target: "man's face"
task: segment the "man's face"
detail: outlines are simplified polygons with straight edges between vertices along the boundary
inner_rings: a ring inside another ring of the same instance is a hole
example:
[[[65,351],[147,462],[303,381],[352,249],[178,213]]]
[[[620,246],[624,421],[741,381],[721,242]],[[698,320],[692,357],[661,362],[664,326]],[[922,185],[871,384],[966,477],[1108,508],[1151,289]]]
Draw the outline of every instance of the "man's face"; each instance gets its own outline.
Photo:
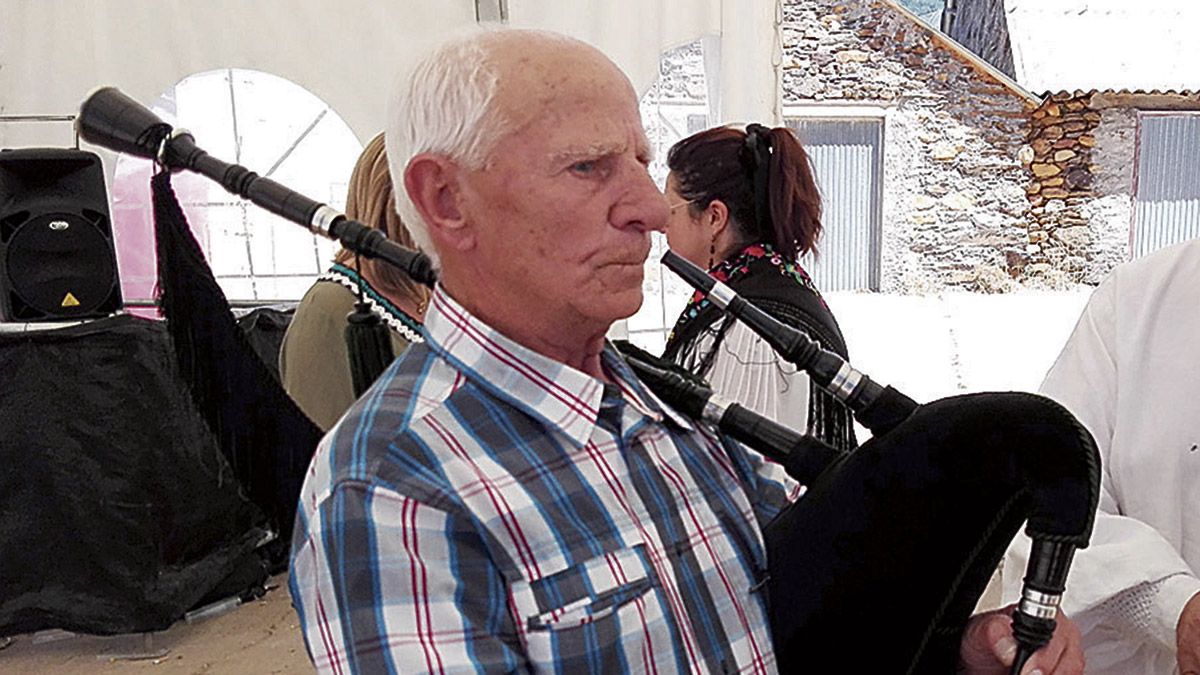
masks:
[[[489,293],[506,306],[522,306],[532,320],[569,330],[605,330],[614,321],[634,314],[642,303],[643,264],[650,249],[650,232],[665,227],[667,205],[646,171],[650,153],[631,86],[614,66],[587,53],[560,55],[554,59],[531,59],[521,64],[521,76],[501,81],[496,101],[514,122],[515,130],[497,141],[484,168],[465,174],[463,212],[477,233],[476,268],[486,277],[473,282],[490,285]]]

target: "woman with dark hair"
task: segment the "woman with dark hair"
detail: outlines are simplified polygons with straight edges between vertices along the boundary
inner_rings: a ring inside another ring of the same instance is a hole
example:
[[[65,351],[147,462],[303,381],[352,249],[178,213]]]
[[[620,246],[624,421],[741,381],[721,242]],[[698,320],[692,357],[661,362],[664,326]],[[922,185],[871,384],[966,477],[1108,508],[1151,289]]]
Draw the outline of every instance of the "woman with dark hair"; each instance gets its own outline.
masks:
[[[299,304],[284,339],[280,356],[280,370],[284,387],[310,419],[324,430],[329,429],[355,400],[346,336],[347,315],[355,310],[355,304],[360,296],[390,329],[392,353],[398,356],[409,344],[422,341],[420,334],[422,320],[430,295],[430,290],[387,262],[355,257],[354,253],[344,249],[336,254],[333,265],[309,290]],[[408,248],[417,248],[395,209],[392,185],[381,132],[368,143],[357,162],[350,179],[346,207],[347,217],[384,231],[390,240]]]
[[[729,127],[709,129],[682,140],[670,149],[667,162],[670,170],[665,191],[671,209],[666,234],[671,250],[701,267],[777,319],[802,330],[823,347],[848,357],[838,324],[798,259],[806,254],[816,255],[821,229],[821,202],[807,155],[791,130],[751,124],[745,130]],[[697,293],[689,301],[669,337],[663,356],[707,380],[715,391],[785,425],[808,432],[839,449],[848,450],[856,445],[850,411],[778,355],[765,341]]]

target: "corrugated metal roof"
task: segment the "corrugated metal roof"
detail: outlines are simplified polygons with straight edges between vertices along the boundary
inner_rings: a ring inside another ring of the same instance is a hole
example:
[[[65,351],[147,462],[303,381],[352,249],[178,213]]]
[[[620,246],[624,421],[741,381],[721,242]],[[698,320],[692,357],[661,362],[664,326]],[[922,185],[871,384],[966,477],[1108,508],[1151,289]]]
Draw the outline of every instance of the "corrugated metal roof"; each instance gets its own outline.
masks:
[[[1136,92],[1200,89],[1200,2],[1191,0],[1005,0],[1017,82],[1032,91],[1063,90],[1108,90]]]
[[[1123,89],[1118,90],[1114,89],[1097,90],[1099,89],[1083,90],[1076,89],[1072,91],[1066,90],[1046,91],[1039,94],[1043,99],[1055,96],[1079,96],[1086,95],[1119,96],[1163,96],[1191,98],[1200,98],[1200,90],[1161,90],[1157,89],[1149,90]]]

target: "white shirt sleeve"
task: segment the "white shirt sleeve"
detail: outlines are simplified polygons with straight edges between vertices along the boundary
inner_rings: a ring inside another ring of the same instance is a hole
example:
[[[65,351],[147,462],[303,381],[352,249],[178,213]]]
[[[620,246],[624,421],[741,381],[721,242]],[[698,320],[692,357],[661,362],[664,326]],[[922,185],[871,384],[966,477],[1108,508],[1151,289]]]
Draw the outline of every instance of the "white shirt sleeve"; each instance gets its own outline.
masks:
[[[1116,280],[1111,276],[1092,296],[1068,342],[1042,384],[1042,392],[1065,406],[1094,434],[1102,460],[1102,491],[1091,546],[1075,554],[1062,609],[1079,624],[1087,650],[1093,645],[1106,652],[1103,661],[1121,662],[1120,651],[1131,657],[1136,652],[1174,650],[1176,625],[1185,602],[1200,589],[1200,582],[1178,552],[1154,527],[1123,514],[1110,463],[1115,427],[1117,423],[1119,357],[1116,336]],[[1028,557],[1029,540],[1022,534],[1005,557],[1004,594],[1006,602],[1017,599]],[[1152,490],[1155,486],[1141,485],[1137,489]],[[1094,661],[1089,651],[1089,667]]]
[[[770,345],[741,322],[735,322],[727,331],[720,345],[707,378],[713,390],[732,401],[802,433],[807,430],[810,386],[807,374],[801,372],[792,364],[781,359]]]

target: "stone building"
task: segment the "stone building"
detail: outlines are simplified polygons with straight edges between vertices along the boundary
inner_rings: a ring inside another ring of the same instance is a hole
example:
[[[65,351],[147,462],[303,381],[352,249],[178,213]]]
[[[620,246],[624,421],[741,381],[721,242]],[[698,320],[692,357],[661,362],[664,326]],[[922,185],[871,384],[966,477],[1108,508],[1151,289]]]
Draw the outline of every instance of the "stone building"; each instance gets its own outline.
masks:
[[[883,128],[880,237],[878,290],[890,292],[921,292],[946,287],[997,292],[1013,288],[1026,262],[1026,221],[1029,212],[1021,154],[1031,112],[1040,101],[989,65],[893,3],[858,0],[823,0],[785,3],[783,32],[785,51],[782,79],[784,114],[837,120],[836,114],[872,115]]]
[[[1200,236],[1200,77],[1194,66],[1200,58],[1200,44],[1193,38],[1200,27],[1200,6],[1190,0],[1163,0],[1147,5],[1109,0],[1006,0],[1005,17],[1015,52],[1016,79],[1045,99],[1031,117],[1029,164],[1031,175],[1030,270],[1032,276],[1063,275],[1070,280],[1096,284],[1117,264],[1170,244]]]
[[[1090,91],[1051,93],[1033,114],[1030,135],[1029,167],[1033,177],[1028,188],[1030,203],[1030,274],[1043,276],[1061,274],[1074,281],[1096,284],[1117,264],[1162,247],[1200,235],[1200,92],[1184,92]]]
[[[1145,5],[1115,0],[992,0],[957,4],[974,25],[988,28],[962,37],[963,44],[1011,74],[1027,89],[1039,93],[1042,102],[1031,115],[1028,144],[1021,157],[1031,176],[1027,189],[1030,201],[1028,261],[1023,277],[1034,283],[1076,282],[1097,283],[1117,264],[1150,251],[1200,235],[1200,74],[1194,71],[1200,48],[1193,35],[1200,26],[1200,6],[1190,0],[1163,0]],[[1011,43],[1011,55],[993,49],[998,42]]]
[[[872,290],[900,293],[921,293],[949,287],[992,292],[1016,289],[1029,260],[1027,171],[1021,163],[1031,115],[1042,101],[982,60],[890,0],[790,0],[783,4],[780,106],[785,123],[795,128],[811,154],[824,197],[826,231],[820,260],[813,264],[820,287],[830,290]],[[704,79],[704,41],[677,50],[664,59],[663,76],[649,98],[655,101],[647,117],[651,133],[668,137],[707,127]]]

